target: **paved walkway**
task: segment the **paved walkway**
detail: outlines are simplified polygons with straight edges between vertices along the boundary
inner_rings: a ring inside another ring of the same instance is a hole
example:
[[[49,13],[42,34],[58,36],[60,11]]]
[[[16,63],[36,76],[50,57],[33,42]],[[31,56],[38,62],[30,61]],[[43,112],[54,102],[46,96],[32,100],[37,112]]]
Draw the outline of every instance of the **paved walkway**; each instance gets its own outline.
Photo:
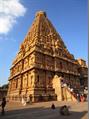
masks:
[[[54,102],[49,102],[35,103],[31,105],[23,106],[21,105],[23,104],[17,103],[8,103],[6,107],[6,112],[5,116],[1,116],[0,114],[0,119],[88,119],[88,104],[87,102],[81,103],[68,102],[64,102],[52,101]],[[72,113],[68,116],[62,116],[59,114],[59,110],[60,106],[64,105],[65,103],[68,106],[70,106],[70,111]],[[50,108],[52,103],[54,103],[56,107],[56,108],[57,109],[53,110]],[[1,112],[1,107],[0,110]]]

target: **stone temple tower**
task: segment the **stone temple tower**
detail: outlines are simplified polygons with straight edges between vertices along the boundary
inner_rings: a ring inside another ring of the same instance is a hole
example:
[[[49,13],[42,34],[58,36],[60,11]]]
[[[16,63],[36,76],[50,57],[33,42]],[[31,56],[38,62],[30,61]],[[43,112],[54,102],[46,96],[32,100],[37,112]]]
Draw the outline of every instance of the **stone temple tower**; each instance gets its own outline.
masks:
[[[9,85],[7,97],[11,100],[19,100],[23,97],[25,98],[30,97],[30,98],[33,102],[44,101],[53,100],[57,100],[58,93],[57,95],[56,90],[55,84],[53,87],[53,80],[56,76],[59,77],[64,77],[65,81],[73,86],[80,87],[81,85],[80,81],[81,79],[81,69],[82,71],[82,77],[84,86],[88,85],[87,84],[87,67],[85,61],[82,60],[82,64],[84,65],[81,65],[80,60],[75,60],[74,56],[71,54],[69,52],[60,36],[55,29],[47,17],[46,13],[42,11],[40,11],[36,13],[34,22],[33,23],[24,40],[20,46],[19,51],[16,57],[13,62],[10,70]]]

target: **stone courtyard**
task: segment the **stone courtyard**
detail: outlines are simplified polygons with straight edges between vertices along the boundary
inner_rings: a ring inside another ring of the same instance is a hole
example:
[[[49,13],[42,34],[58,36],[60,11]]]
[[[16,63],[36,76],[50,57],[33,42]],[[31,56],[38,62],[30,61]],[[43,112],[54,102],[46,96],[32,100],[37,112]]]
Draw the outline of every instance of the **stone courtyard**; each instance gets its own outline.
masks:
[[[21,105],[23,104],[15,102],[7,103],[6,110],[5,108],[6,112],[5,116],[1,116],[0,114],[0,119],[76,119],[74,118],[79,119],[88,119],[88,102],[79,102],[81,103],[75,102],[67,102],[61,101],[63,102],[57,101],[52,101],[48,102],[45,102],[35,103],[24,106]],[[59,110],[60,106],[64,105],[65,104],[70,107],[69,108],[71,114],[68,116],[62,116],[59,114]],[[50,108],[52,103],[54,103],[56,107],[56,108],[57,109],[53,110]],[[1,108],[0,106],[0,110],[1,112]]]

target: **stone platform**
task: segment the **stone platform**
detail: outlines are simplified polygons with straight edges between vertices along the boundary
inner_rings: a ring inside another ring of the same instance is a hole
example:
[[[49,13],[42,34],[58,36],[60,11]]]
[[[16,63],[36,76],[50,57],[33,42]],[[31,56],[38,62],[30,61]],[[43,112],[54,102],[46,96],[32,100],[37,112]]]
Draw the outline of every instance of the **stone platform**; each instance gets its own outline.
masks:
[[[6,112],[5,116],[1,116],[0,114],[0,119],[88,119],[88,102],[79,102],[81,103],[75,102],[77,103],[73,102],[64,102],[53,101],[49,102],[44,102],[31,104],[24,106],[20,103],[16,102],[18,103],[15,102],[7,103],[6,110],[5,108]],[[70,107],[69,109],[71,113],[69,116],[61,116],[59,112],[59,110],[60,106],[64,105],[65,104]],[[56,108],[57,109],[53,110],[50,108],[52,103],[54,103],[56,107]],[[1,108],[0,106],[0,110],[1,112]]]

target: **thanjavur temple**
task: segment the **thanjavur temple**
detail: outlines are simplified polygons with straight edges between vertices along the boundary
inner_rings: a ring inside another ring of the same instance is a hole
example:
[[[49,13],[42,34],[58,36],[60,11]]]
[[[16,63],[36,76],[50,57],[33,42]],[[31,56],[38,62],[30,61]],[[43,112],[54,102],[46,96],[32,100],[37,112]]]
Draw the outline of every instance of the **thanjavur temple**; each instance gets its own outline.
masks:
[[[46,13],[42,11],[40,11],[36,13],[34,21],[31,27],[23,41],[15,58],[12,63],[12,65],[10,69],[9,86],[7,96],[10,100],[21,100],[22,96],[23,97],[25,98],[30,97],[31,101],[34,102],[44,101],[55,100],[61,101],[64,100],[68,100],[75,101],[77,96],[73,95],[78,92],[82,92],[85,87],[87,87],[88,78],[87,72],[88,68],[85,61],[82,59],[75,59],[74,57],[68,50],[62,39],[48,18]]]

